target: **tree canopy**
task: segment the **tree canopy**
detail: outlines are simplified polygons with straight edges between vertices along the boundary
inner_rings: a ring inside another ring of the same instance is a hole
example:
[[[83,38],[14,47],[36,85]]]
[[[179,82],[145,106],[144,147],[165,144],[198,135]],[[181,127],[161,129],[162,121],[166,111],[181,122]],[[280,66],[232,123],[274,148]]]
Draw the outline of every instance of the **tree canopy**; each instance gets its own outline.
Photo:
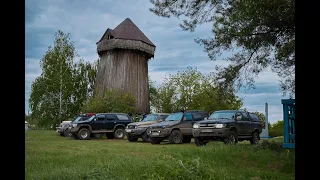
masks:
[[[242,106],[242,102],[233,92],[225,91],[218,86],[214,78],[214,74],[203,74],[194,68],[189,67],[185,70],[177,73],[165,78],[164,82],[157,87],[152,83],[148,86],[151,86],[150,96],[151,106],[155,109],[153,111],[170,113],[175,111],[186,110],[204,110],[211,113],[217,110],[238,109]]]
[[[36,124],[41,127],[49,127],[58,123],[61,121],[73,116],[79,113],[80,109],[90,96],[92,96],[97,67],[97,63],[92,64],[88,62],[84,63],[80,58],[79,60],[73,44],[70,39],[70,34],[66,34],[59,30],[55,35],[54,46],[49,48],[41,60],[40,64],[42,71],[41,75],[35,79],[31,86],[31,92],[29,102],[29,106],[31,110],[32,119],[37,120]]]
[[[179,18],[183,17],[184,19],[180,25],[183,30],[190,31],[194,31],[197,26],[206,23],[213,23],[212,29],[213,37],[206,39],[199,38],[194,41],[201,44],[212,60],[217,60],[225,52],[234,52],[233,55],[225,58],[230,64],[226,67],[217,66],[217,78],[222,86],[234,86],[238,88],[245,87],[249,88],[254,87],[255,79],[260,72],[269,67],[281,77],[280,85],[282,92],[291,95],[295,94],[295,0],[150,0],[154,7],[150,9],[155,15],[168,18],[172,16]]]

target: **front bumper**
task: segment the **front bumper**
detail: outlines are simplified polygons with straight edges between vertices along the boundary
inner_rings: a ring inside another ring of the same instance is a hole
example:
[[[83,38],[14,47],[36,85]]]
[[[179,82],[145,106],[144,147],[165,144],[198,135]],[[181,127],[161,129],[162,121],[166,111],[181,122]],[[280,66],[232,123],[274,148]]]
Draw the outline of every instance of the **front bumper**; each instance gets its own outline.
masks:
[[[168,137],[171,133],[171,129],[165,128],[163,129],[148,129],[147,132],[150,137],[155,138],[164,138]]]
[[[228,137],[229,133],[230,133],[230,129],[228,128],[196,128],[195,130],[195,127],[192,131],[193,137]]]
[[[62,133],[62,128],[60,127],[56,127],[56,132],[58,133]]]
[[[127,136],[140,136],[148,129],[146,128],[139,128],[135,129],[125,129]]]

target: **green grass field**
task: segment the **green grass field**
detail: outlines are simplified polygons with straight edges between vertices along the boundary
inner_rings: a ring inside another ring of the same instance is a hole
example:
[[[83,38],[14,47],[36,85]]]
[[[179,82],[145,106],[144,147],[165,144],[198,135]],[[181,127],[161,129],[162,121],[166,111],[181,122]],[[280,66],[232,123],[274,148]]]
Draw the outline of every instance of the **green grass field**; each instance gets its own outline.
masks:
[[[164,142],[159,145],[152,145],[149,143],[138,142],[134,143],[123,140],[94,139],[90,140],[74,140],[71,138],[62,137],[53,131],[37,130],[26,131],[25,144],[25,173],[26,179],[56,180],[59,179],[101,179],[105,180],[110,179],[118,180],[127,179],[148,179],[152,180],[163,179],[226,179],[242,180],[256,179],[268,179],[285,180],[294,179],[294,167],[295,155],[293,150],[280,149],[272,146],[264,149],[262,145],[253,146],[246,142],[242,142],[234,146],[229,146],[219,142],[211,142],[205,147],[197,147],[194,143],[174,145]],[[275,139],[281,143],[282,139]]]

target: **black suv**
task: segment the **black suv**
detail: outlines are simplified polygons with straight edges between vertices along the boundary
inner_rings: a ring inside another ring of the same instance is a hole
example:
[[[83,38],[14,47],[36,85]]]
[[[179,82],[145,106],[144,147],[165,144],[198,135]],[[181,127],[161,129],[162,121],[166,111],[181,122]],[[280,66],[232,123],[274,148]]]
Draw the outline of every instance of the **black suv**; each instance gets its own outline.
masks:
[[[70,131],[75,139],[89,139],[93,135],[96,137],[100,137],[104,134],[106,134],[107,138],[110,139],[116,138],[117,139],[123,139],[125,136],[125,128],[128,124],[133,122],[129,115],[124,113],[98,113],[88,119],[84,121],[73,122],[70,127]]]
[[[198,146],[206,145],[210,140],[218,140],[222,141],[226,144],[235,144],[239,142],[237,141],[249,140],[251,144],[257,144],[260,139],[259,133],[260,134],[262,130],[262,126],[261,122],[259,118],[256,114],[247,112],[240,110],[220,110],[212,113],[208,119],[203,121],[198,122],[193,125],[193,136],[195,140],[195,144]]]
[[[208,113],[204,111],[194,110],[186,110],[188,111],[176,112],[171,114],[163,121],[149,126],[148,135],[150,139],[151,144],[159,144],[165,139],[169,139],[169,142],[175,144],[186,143],[190,143],[190,142],[192,138],[192,130],[193,124],[204,119],[208,117],[209,115]]]

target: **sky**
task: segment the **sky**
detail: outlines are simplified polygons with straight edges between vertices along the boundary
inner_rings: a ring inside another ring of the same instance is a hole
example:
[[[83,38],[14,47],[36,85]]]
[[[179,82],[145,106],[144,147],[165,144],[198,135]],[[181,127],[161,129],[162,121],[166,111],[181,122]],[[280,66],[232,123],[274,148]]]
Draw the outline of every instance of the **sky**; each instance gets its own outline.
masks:
[[[226,65],[226,62],[221,59],[215,61],[211,61],[200,45],[194,42],[194,39],[199,37],[204,38],[212,37],[211,28],[212,24],[205,24],[196,28],[195,32],[189,32],[183,31],[179,26],[182,20],[175,18],[163,18],[155,15],[148,10],[153,5],[147,0],[63,0],[25,0],[25,68],[25,112],[28,113],[28,102],[32,83],[36,77],[40,76],[41,70],[39,62],[49,47],[53,45],[54,35],[58,30],[71,34],[71,38],[80,57],[86,61],[93,62],[98,59],[96,47],[96,43],[103,35],[107,28],[113,29],[126,18],[130,18],[139,28],[156,46],[155,57],[149,61],[149,73],[151,80],[156,82],[156,84],[160,84],[165,76],[185,69],[189,66],[193,67],[204,73],[213,72],[216,64]],[[256,88],[245,92],[239,92],[235,94],[243,99],[243,107],[250,111],[256,111],[264,113],[265,104],[267,101],[269,111],[268,116],[271,123],[283,119],[281,99],[289,98],[282,95],[279,85],[279,77],[268,68],[256,78]]]

